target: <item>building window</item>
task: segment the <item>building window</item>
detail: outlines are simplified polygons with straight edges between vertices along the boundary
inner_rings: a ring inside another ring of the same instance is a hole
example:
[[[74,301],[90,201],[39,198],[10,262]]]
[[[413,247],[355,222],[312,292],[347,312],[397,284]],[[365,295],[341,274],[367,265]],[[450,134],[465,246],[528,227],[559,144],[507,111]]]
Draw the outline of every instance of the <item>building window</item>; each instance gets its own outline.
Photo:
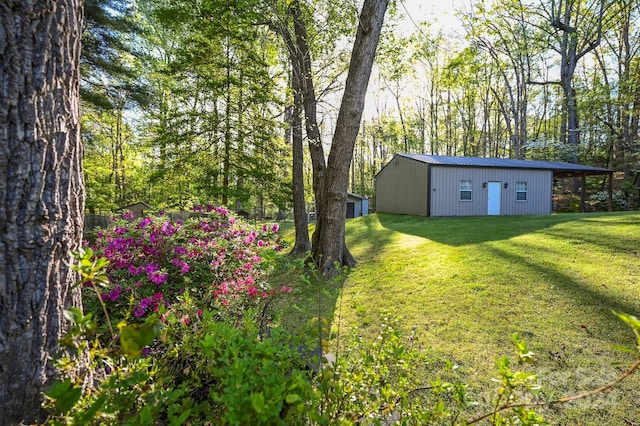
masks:
[[[527,182],[516,182],[516,200],[519,201],[527,201]]]
[[[472,184],[471,180],[461,180],[460,183],[460,201],[472,201]]]

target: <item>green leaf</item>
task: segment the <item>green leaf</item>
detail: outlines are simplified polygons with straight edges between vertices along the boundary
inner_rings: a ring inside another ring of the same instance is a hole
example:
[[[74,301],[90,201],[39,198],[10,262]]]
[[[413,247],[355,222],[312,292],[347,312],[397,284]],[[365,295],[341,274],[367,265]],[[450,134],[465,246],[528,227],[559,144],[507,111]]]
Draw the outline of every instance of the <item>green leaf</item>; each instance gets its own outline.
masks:
[[[297,394],[288,394],[285,399],[286,403],[289,404],[293,404],[299,401],[301,401],[302,398]]]
[[[125,353],[130,356],[135,357],[140,356],[144,347],[152,343],[155,338],[160,335],[160,328],[161,324],[157,317],[153,316],[148,319],[142,324],[127,324],[123,322],[119,323],[118,327],[120,330],[120,342]]]
[[[640,347],[640,321],[637,317],[623,313],[618,313],[614,311],[614,314],[618,316],[622,320],[632,329],[637,339],[638,346]]]
[[[178,418],[171,422],[172,425],[180,425],[184,424],[187,420],[191,413],[191,409],[188,409],[182,413]]]
[[[89,408],[85,411],[80,413],[80,414],[77,418],[77,424],[90,424],[96,415],[100,410],[107,400],[107,395],[103,394],[93,402]]]
[[[152,417],[151,410],[150,406],[146,405],[141,411],[140,414],[140,418],[141,424],[152,424]]]
[[[264,397],[262,393],[252,393],[250,396],[251,402],[254,409],[257,413],[261,413],[264,409],[265,405],[265,402]]]
[[[80,323],[81,319],[82,319],[83,315],[82,311],[76,307],[71,307],[67,310],[64,310],[63,313],[64,317],[69,321],[75,324],[76,324]]]
[[[55,408],[56,412],[65,414],[68,413],[80,398],[82,394],[82,388],[73,386],[70,379],[67,379],[63,382],[54,382],[49,391],[45,392],[45,395],[55,401]]]

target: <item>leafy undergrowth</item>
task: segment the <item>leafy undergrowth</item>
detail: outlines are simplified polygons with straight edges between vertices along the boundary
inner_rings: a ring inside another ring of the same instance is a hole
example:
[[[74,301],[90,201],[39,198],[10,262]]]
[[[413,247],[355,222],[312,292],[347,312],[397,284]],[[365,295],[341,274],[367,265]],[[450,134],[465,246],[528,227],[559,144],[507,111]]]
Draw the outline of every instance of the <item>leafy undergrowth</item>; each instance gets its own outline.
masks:
[[[59,378],[44,395],[50,424],[238,424],[528,424],[546,424],[539,412],[552,424],[633,424],[639,413],[636,389],[640,380],[631,374],[640,367],[640,329],[637,272],[638,214],[429,220],[387,215],[372,216],[348,222],[349,244],[362,263],[328,282],[311,268],[303,268],[303,259],[285,260],[279,253],[278,225],[241,223],[225,209],[209,206],[184,222],[173,222],[162,215],[133,221],[129,212],[98,236],[91,249],[77,251],[75,267],[82,278],[86,311],[73,307],[64,313],[72,328],[60,341]],[[620,385],[608,385],[618,378],[632,375]],[[336,357],[320,355],[322,348],[330,350]],[[613,350],[615,344],[627,346],[627,351]],[[562,398],[587,392],[579,398]]]
[[[611,311],[640,315],[640,213],[608,213],[604,214],[571,214],[523,217],[429,218],[376,214],[347,221],[347,244],[359,262],[342,282],[303,285],[293,290],[296,300],[283,307],[283,323],[293,329],[303,329],[311,317],[325,317],[331,319],[332,350],[339,352],[340,342],[355,325],[365,339],[374,339],[380,331],[380,314],[391,309],[402,316],[401,327],[406,334],[415,333],[415,344],[426,358],[415,371],[424,384],[442,374],[447,363],[457,366],[454,374],[469,385],[468,393],[480,403],[478,412],[487,411],[488,395],[500,386],[491,380],[496,376],[496,360],[508,353],[512,334],[519,333],[537,357],[530,370],[537,375],[541,388],[540,399],[554,399],[596,388],[614,380],[634,361],[632,355],[616,349],[616,345],[633,346],[634,335]],[[640,416],[640,375],[636,374],[613,389],[595,396],[540,411],[551,424],[634,424]],[[292,272],[277,279],[290,282],[296,277]]]

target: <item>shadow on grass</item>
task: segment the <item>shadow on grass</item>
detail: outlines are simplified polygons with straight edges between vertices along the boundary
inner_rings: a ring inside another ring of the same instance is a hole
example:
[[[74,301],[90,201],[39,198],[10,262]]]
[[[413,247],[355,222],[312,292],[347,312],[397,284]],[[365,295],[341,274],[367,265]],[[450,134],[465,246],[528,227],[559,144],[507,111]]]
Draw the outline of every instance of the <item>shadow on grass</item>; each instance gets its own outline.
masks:
[[[542,277],[560,291],[564,293],[571,304],[577,310],[585,313],[585,318],[579,317],[573,318],[577,322],[593,322],[586,330],[593,326],[605,329],[606,334],[598,336],[610,340],[613,344],[619,344],[618,338],[629,329],[614,315],[613,311],[635,315],[640,314],[640,304],[615,297],[603,287],[601,291],[597,286],[580,283],[568,272],[563,271],[548,264],[543,264],[532,260],[546,257],[541,248],[529,249],[526,257],[489,245],[478,248],[494,257],[502,260],[506,263],[527,269],[533,274]],[[549,305],[549,310],[556,310],[557,306]],[[545,316],[548,312],[540,312],[540,315]],[[518,244],[522,250],[523,244]]]
[[[624,325],[610,312],[614,310],[637,315],[640,307],[637,303],[618,299],[594,286],[582,284],[568,273],[535,260],[544,258],[543,254],[531,256],[536,251],[544,248],[518,246],[527,256],[512,253],[500,248],[482,243],[507,240],[526,234],[540,232],[552,238],[558,238],[569,241],[574,240],[597,245],[609,251],[631,252],[640,245],[640,233],[631,235],[623,242],[617,241],[609,235],[610,226],[640,226],[640,214],[613,213],[609,214],[562,214],[546,216],[524,216],[429,218],[414,216],[383,214],[375,214],[347,221],[347,243],[359,262],[377,262],[379,254],[384,256],[386,246],[397,240],[398,233],[416,236],[455,247],[478,245],[476,250],[486,250],[489,256],[503,260],[505,264],[518,265],[540,276],[545,275],[547,280],[567,294],[579,308],[592,311],[598,322],[606,323],[607,330],[623,333]],[[331,323],[341,308],[341,293],[349,272],[338,280],[325,280],[312,274],[302,280],[303,269],[296,269],[288,272],[281,272],[272,277],[272,283],[277,286],[286,285],[294,289],[291,295],[278,303],[277,308],[283,325],[287,328],[305,334],[308,338],[328,337]],[[589,232],[580,232],[582,221],[590,223]],[[555,227],[568,222],[575,222],[575,226]],[[318,324],[317,319],[326,319],[327,325]],[[597,224],[601,222],[603,226],[600,233]]]
[[[300,267],[287,270],[282,269],[274,274],[271,278],[271,284],[277,287],[284,285],[292,287],[293,291],[289,296],[281,300],[274,306],[280,318],[281,324],[290,330],[303,333],[307,339],[317,339],[319,334],[324,339],[328,338],[335,318],[340,317],[341,299],[342,291],[350,271],[345,269],[339,277],[332,279],[324,279],[314,271]],[[370,215],[351,219],[346,222],[347,244],[358,263],[372,261],[393,240],[395,232],[384,228],[380,223],[376,215]],[[326,320],[326,324],[321,323]]]
[[[589,226],[590,232],[573,232],[576,230],[569,228],[560,228],[545,230],[545,234],[559,239],[571,241],[578,244],[586,243],[595,245],[604,248],[618,252],[632,254],[637,256],[640,255],[640,215],[637,215],[623,218],[628,220],[616,220],[624,217],[601,216],[594,218],[585,218],[576,221],[576,225],[580,225],[584,224]],[[620,238],[620,234],[624,234],[624,238]]]
[[[366,255],[368,253],[376,253],[382,251],[384,247],[392,241],[393,237],[392,232],[388,232],[379,220],[379,216],[375,214],[361,217],[347,221],[346,229],[347,239],[347,244],[350,250],[359,252],[364,253],[366,258],[371,257]]]
[[[630,213],[569,214],[558,214],[542,216],[497,216],[430,218],[414,216],[397,215],[380,213],[376,215],[383,227],[394,231],[417,236],[451,246],[461,246],[508,239],[522,235],[547,229],[566,222],[582,220],[599,220],[603,217],[624,216]],[[640,224],[640,222],[630,221],[635,224]]]
[[[288,268],[280,268],[276,270],[269,280],[274,287],[286,286],[291,287],[292,291],[274,302],[273,307],[279,322],[283,327],[301,338],[303,344],[309,347],[324,346],[322,342],[330,338],[332,323],[336,313],[340,308],[340,299],[343,287],[347,278],[349,271],[345,270],[335,278],[325,279],[316,271],[302,266],[301,262],[296,265]]]

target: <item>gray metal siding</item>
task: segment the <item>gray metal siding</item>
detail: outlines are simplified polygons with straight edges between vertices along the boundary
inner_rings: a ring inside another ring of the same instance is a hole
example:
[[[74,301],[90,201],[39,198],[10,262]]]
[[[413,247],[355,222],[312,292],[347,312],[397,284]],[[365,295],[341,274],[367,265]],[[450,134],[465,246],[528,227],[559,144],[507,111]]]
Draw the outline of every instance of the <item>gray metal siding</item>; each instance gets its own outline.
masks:
[[[552,170],[509,169],[435,166],[431,165],[431,190],[430,210],[431,216],[481,216],[487,214],[487,188],[483,188],[483,183],[494,182],[500,182],[502,187],[500,215],[522,215],[551,214],[552,186]],[[472,180],[472,201],[460,201],[459,187],[462,180]],[[527,201],[516,201],[516,182],[527,182]],[[508,187],[504,188],[504,183],[508,183]]]
[[[366,216],[368,213],[368,199],[358,196],[353,195],[349,193],[347,196],[347,203],[354,203],[354,217]]]
[[[399,156],[397,156],[383,168],[376,178],[376,211],[390,213],[427,216],[428,164]]]

